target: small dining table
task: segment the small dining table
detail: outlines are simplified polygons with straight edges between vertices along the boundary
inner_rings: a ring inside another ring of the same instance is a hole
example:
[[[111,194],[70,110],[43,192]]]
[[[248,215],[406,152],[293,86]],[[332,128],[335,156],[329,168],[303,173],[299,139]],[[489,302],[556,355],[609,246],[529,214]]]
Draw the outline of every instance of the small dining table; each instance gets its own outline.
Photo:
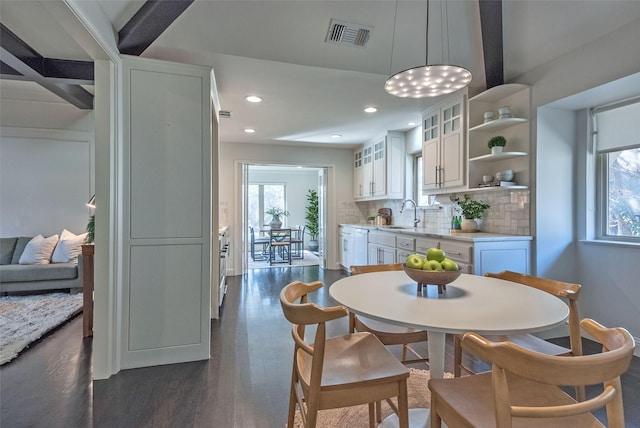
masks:
[[[550,329],[564,324],[569,314],[568,306],[559,298],[535,288],[495,278],[464,274],[448,285],[442,294],[438,294],[438,287],[434,285],[425,286],[420,293],[416,283],[403,271],[387,271],[355,275],[340,279],[331,285],[329,291],[331,297],[354,313],[384,322],[406,327],[427,330],[430,376],[436,378],[444,378],[445,342],[446,334],[462,334],[469,331],[491,335],[533,333]],[[410,426],[428,426],[428,409],[410,409]],[[381,427],[393,427],[397,418],[393,415],[384,421]]]

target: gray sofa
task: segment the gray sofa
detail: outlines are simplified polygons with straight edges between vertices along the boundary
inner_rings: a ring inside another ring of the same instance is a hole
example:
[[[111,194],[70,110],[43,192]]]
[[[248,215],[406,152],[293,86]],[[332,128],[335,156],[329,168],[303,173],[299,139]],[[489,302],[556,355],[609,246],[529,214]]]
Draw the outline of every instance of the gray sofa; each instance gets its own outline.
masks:
[[[82,292],[82,257],[79,257],[78,263],[63,263],[20,265],[19,260],[26,245],[31,239],[30,237],[17,237],[13,238],[0,238],[0,292],[4,293],[13,292],[28,292],[48,290],[68,289],[72,292]]]

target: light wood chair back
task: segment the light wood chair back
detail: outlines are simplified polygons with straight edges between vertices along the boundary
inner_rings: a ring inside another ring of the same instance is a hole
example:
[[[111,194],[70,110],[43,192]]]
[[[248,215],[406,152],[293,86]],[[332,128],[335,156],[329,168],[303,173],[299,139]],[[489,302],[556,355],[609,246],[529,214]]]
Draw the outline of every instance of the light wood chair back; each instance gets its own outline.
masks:
[[[305,427],[315,427],[319,410],[365,404],[369,404],[369,424],[371,428],[376,426],[375,403],[397,397],[397,406],[392,406],[398,415],[400,427],[408,428],[408,413],[407,380],[410,372],[388,352],[382,343],[370,333],[360,333],[330,338],[326,338],[326,322],[346,316],[348,312],[345,307],[339,306],[327,308],[308,302],[308,294],[322,287],[322,283],[317,281],[312,283],[293,282],[283,288],[280,294],[280,301],[285,318],[293,324],[292,334],[295,343],[287,427],[294,427],[296,405],[300,410],[300,416]],[[309,342],[305,337],[305,329],[307,325],[316,325],[314,338]]]
[[[410,364],[427,362],[430,360],[422,355],[409,345],[413,343],[423,343],[427,341],[427,332],[423,330],[419,330],[401,327],[389,324],[359,316],[352,312],[349,312],[349,329],[350,333],[366,331],[375,334],[382,343],[386,345],[402,345],[402,350],[401,361],[406,364]],[[403,270],[403,266],[400,262],[393,264],[367,265],[354,265],[350,266],[350,271],[351,275],[355,275],[375,272],[394,271],[399,271]],[[409,353],[413,355],[413,358],[406,357]]]
[[[568,303],[569,309],[568,325],[569,331],[570,348],[561,347],[529,334],[524,334],[513,336],[485,336],[488,340],[499,341],[508,340],[533,351],[545,353],[549,355],[569,355],[578,356],[583,354],[582,347],[582,340],[580,330],[580,318],[577,304],[581,289],[581,285],[509,271],[504,271],[499,273],[486,273],[485,276],[518,283],[538,289],[563,299]],[[464,365],[462,359],[462,349],[460,345],[461,335],[456,335],[454,339],[454,376],[461,376],[462,370],[474,374],[474,371]],[[585,398],[584,388],[580,387],[576,389],[576,397],[581,401]]]
[[[591,319],[585,319],[580,324],[583,329],[603,345],[603,353],[580,356],[552,356],[532,351],[509,342],[493,342],[475,333],[466,333],[462,339],[462,346],[492,364],[491,373],[444,380],[429,380],[429,387],[432,396],[431,411],[432,428],[439,427],[442,420],[449,426],[495,426],[499,428],[517,426],[574,427],[604,426],[590,413],[599,408],[606,408],[608,427],[621,428],[625,427],[620,377],[629,367],[635,345],[633,337],[624,328],[606,328]],[[602,392],[592,398],[581,402],[575,400],[565,393],[561,387],[573,385],[590,385],[603,384]]]

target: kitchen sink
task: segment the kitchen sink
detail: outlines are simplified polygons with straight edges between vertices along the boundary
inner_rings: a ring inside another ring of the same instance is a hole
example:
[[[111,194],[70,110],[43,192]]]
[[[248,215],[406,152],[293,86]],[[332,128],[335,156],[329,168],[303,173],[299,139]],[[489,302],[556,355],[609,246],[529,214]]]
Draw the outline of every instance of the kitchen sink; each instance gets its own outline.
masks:
[[[413,227],[408,226],[392,225],[389,225],[385,226],[381,226],[382,228],[391,229],[413,229]]]

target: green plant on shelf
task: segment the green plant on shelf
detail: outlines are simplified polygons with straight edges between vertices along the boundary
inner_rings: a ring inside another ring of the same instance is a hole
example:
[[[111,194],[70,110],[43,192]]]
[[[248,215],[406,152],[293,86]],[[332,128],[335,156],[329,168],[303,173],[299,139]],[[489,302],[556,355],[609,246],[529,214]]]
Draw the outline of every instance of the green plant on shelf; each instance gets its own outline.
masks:
[[[487,210],[491,206],[481,201],[472,200],[468,195],[464,195],[464,199],[456,198],[455,201],[460,208],[462,215],[465,219],[477,219],[481,217],[485,210]]]
[[[506,141],[505,137],[501,136],[494,136],[489,140],[488,145],[489,148],[498,147],[503,147],[505,146],[507,141]]]

